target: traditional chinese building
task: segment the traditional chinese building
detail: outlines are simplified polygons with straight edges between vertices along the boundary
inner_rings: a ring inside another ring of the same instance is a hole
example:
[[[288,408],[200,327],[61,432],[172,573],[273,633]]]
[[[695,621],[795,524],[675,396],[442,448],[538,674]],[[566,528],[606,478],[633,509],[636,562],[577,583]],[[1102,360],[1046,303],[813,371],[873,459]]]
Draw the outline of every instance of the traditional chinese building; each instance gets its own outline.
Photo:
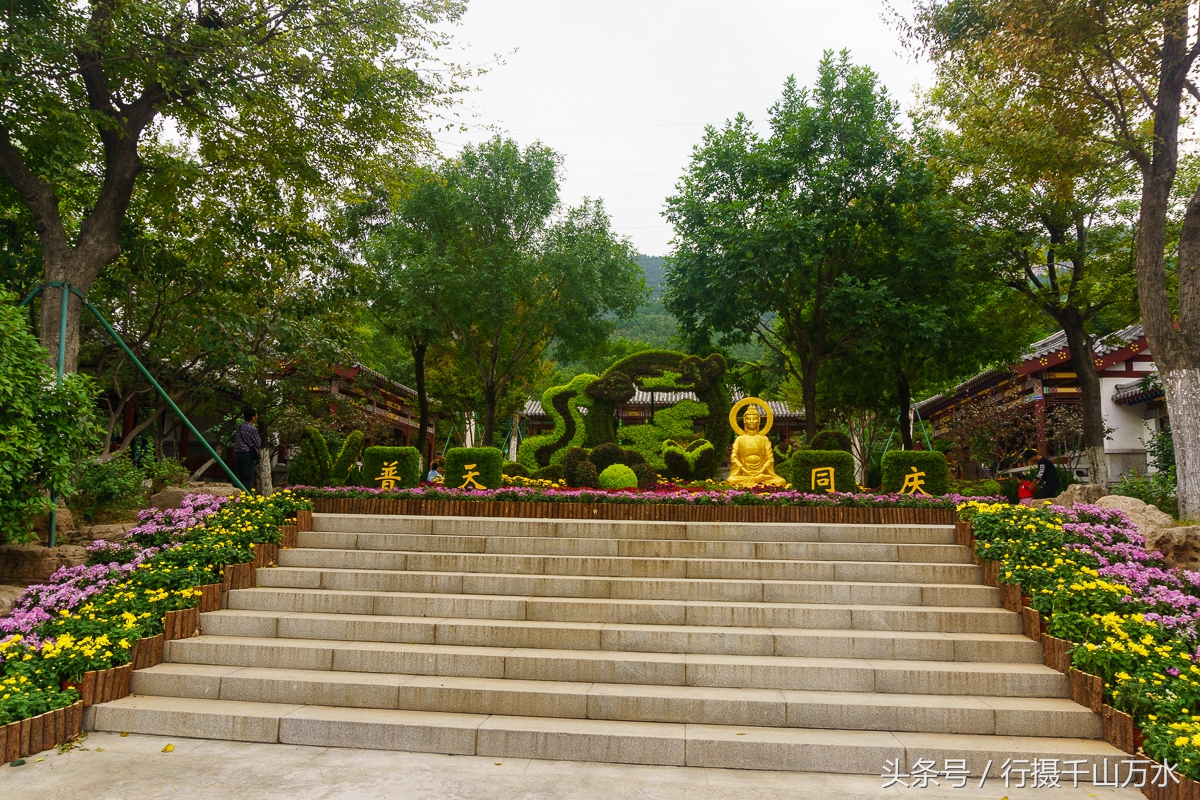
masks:
[[[1115,480],[1132,469],[1147,473],[1146,451],[1143,442],[1167,424],[1161,386],[1156,383],[1156,370],[1142,326],[1138,323],[1096,340],[1093,349],[1093,356],[1100,378],[1103,414],[1107,425],[1114,429],[1105,445],[1110,479]],[[1031,403],[1044,431],[1047,411],[1057,404],[1080,404],[1081,398],[1078,377],[1072,368],[1065,333],[1061,331],[1029,346],[1019,362],[1008,367],[987,370],[956,386],[953,391],[927,399],[916,406],[921,417],[933,426],[935,434],[944,432],[946,423],[955,410],[966,404]],[[1044,435],[1038,445],[1044,454],[1049,451]]]
[[[651,422],[655,413],[682,400],[699,401],[693,392],[654,392],[637,389],[632,400],[617,406],[619,426],[641,425]],[[771,435],[779,434],[780,442],[788,442],[793,434],[803,434],[804,420],[803,410],[794,409],[782,401],[767,401],[774,418]],[[529,400],[520,415],[529,421],[527,436],[537,435],[551,431],[554,425],[538,400]],[[735,390],[731,395],[731,403],[742,399],[744,393]],[[695,431],[703,431],[703,424],[698,424]]]

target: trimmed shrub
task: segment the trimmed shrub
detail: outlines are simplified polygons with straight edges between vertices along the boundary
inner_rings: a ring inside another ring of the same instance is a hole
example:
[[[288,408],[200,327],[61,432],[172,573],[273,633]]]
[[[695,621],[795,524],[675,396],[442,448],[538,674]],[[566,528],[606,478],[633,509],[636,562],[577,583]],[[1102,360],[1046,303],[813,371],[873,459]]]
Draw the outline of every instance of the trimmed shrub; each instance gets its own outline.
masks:
[[[362,431],[356,430],[349,434],[343,442],[336,459],[332,461],[330,468],[330,485],[335,486],[344,485],[350,473],[356,466],[363,449],[365,437]]]
[[[985,479],[974,482],[950,480],[948,486],[948,491],[968,497],[999,496],[1004,494],[1002,487],[998,481],[991,479]]]
[[[518,462],[505,462],[502,467],[502,475],[507,476],[514,476],[527,478],[531,476],[531,471],[524,465]]]
[[[665,442],[662,449],[662,455],[665,465],[665,473],[668,477],[689,480],[700,480],[711,477],[717,464],[717,452],[711,443],[704,439],[700,439],[685,446],[674,442]]]
[[[574,473],[576,483],[571,485],[577,488],[599,488],[599,473],[595,466],[592,462],[584,460],[578,463],[575,468]]]
[[[631,468],[637,478],[639,488],[644,489],[651,489],[657,485],[658,474],[651,466],[644,462],[634,464]]]
[[[905,476],[913,472],[923,472],[921,489],[931,495],[942,495],[947,493],[949,482],[949,469],[943,454],[935,451],[914,451],[892,450],[884,454],[882,461],[882,487],[884,492],[899,492],[904,484]]]
[[[600,488],[612,490],[637,488],[638,484],[637,476],[631,468],[623,464],[615,463],[605,468],[598,476]]]
[[[547,434],[530,437],[520,444],[518,451],[518,461],[531,470],[560,462],[568,448],[582,446],[586,440],[585,419],[579,408],[591,409],[594,400],[583,392],[590,384],[598,379],[596,375],[581,374],[565,385],[548,388],[543,394],[541,400],[543,410],[553,423],[554,429]]]
[[[813,470],[830,467],[834,469],[834,490],[840,492],[854,492],[857,488],[854,459],[850,453],[840,450],[802,450],[796,452],[788,463],[789,473],[779,473],[791,483],[794,490],[808,492],[821,491],[825,489],[813,487]]]
[[[474,448],[450,448],[445,455],[445,466],[444,479],[446,487],[461,488],[468,481],[467,472],[479,473],[471,477],[473,481],[484,488],[502,488],[502,465],[504,461],[504,454],[500,449],[492,447],[476,447]],[[471,469],[467,469],[467,464],[474,465]],[[476,488],[473,484],[466,488]]]
[[[563,475],[569,486],[574,487],[580,486],[576,478],[576,472],[577,468],[580,464],[588,461],[588,451],[579,447],[573,447],[568,450],[564,456],[561,463],[563,470]]]
[[[156,494],[168,486],[181,487],[186,486],[190,477],[190,472],[179,460],[172,458],[166,458],[159,460],[147,457],[140,466],[146,479],[151,481],[150,494]]]
[[[540,480],[547,480],[557,482],[564,479],[564,469],[561,464],[557,464],[541,468],[533,472],[529,477]]]
[[[623,426],[618,432],[618,438],[622,444],[636,450],[657,470],[665,472],[667,468],[662,456],[663,443],[668,440],[679,442],[686,442],[696,435],[693,431],[694,420],[709,416],[709,409],[706,404],[684,399],[666,408],[656,411],[653,424]]]
[[[421,477],[421,464],[420,453],[417,448],[409,446],[396,447],[372,446],[364,450],[361,474],[363,483],[377,488],[381,486],[385,465],[395,464],[395,468],[392,472],[398,477],[394,479],[396,488],[412,488],[419,484]]]
[[[829,451],[834,450],[852,452],[852,443],[850,437],[842,431],[832,430],[827,430],[816,434],[807,449],[822,451]]]
[[[289,481],[294,484],[321,487],[330,485],[329,455],[328,446],[323,436],[316,427],[305,427],[301,436],[301,451],[289,469]]]
[[[614,442],[606,442],[593,448],[588,458],[602,474],[608,467],[618,464],[624,464],[624,450]]]

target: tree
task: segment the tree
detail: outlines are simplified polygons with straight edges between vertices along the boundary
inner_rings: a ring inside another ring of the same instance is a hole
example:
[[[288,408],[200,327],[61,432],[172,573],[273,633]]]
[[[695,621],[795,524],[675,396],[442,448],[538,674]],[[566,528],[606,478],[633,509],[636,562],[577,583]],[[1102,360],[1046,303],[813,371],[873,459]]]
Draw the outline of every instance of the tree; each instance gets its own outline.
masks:
[[[782,98],[770,109],[770,137],[759,137],[743,114],[718,129],[709,126],[675,195],[667,200],[667,216],[675,228],[674,250],[667,272],[666,307],[679,318],[682,337],[694,348],[714,334],[734,342],[755,339],[780,356],[780,363],[801,385],[809,439],[818,431],[816,392],[820,367],[850,344],[853,334],[830,311],[842,290],[842,278],[863,263],[865,242],[879,240],[879,230],[891,220],[897,174],[905,160],[899,144],[896,106],[869,68],[853,65],[846,51],[837,56],[827,51],[820,64],[817,82],[812,90],[798,88],[793,77],[786,82]]]
[[[1093,354],[1094,335],[1111,317],[1123,323],[1136,314],[1133,210],[1125,199],[1134,187],[1131,167],[1110,144],[1099,141],[1087,118],[1068,106],[1043,107],[1012,87],[994,84],[975,73],[945,74],[931,96],[957,129],[944,156],[955,162],[961,176],[957,190],[970,224],[966,228],[974,265],[992,273],[997,281],[1015,290],[1029,305],[1053,319],[1066,335],[1073,369],[1080,381],[1084,448],[1092,481],[1102,486],[1108,484],[1101,388]]]
[[[0,542],[23,542],[29,539],[33,516],[50,510],[47,491],[61,496],[71,493],[71,477],[75,466],[94,442],[97,432],[94,416],[94,384],[86,376],[67,375],[58,386],[54,369],[46,364],[45,353],[29,330],[23,311],[14,305],[15,296],[0,291]]]
[[[429,138],[424,126],[429,105],[446,99],[444,73],[417,70],[415,65],[446,40],[433,26],[461,15],[463,6],[454,0],[349,0],[338,2],[248,4],[235,0],[197,5],[152,1],[136,6],[101,0],[78,3],[52,0],[44,4],[17,4],[8,8],[0,70],[0,169],[29,211],[41,246],[45,281],[65,280],[84,291],[121,251],[120,234],[138,179],[147,169],[143,153],[180,135],[210,170],[280,180],[293,195],[311,192],[326,197],[383,165],[406,159]],[[41,341],[51,354],[58,350],[60,304],[57,292],[49,292],[41,308]],[[70,297],[65,354],[68,372],[77,367],[79,300]]]
[[[643,274],[631,243],[614,235],[601,203],[585,199],[580,206],[561,210],[558,197],[560,155],[537,143],[522,149],[512,140],[497,137],[470,147],[415,184],[398,205],[388,242],[393,268],[405,270],[407,286],[426,287],[425,301],[446,329],[458,360],[473,367],[484,411],[482,445],[492,446],[499,407],[506,398],[525,395],[543,372],[543,356],[551,351],[563,359],[582,352],[609,335],[617,319],[630,317],[647,295]]]
[[[1139,172],[1141,183],[1136,252],[1138,299],[1150,349],[1162,376],[1179,463],[1179,508],[1184,517],[1200,517],[1200,181],[1190,188],[1177,248],[1177,294],[1173,305],[1166,259],[1167,221],[1179,167],[1179,130],[1185,107],[1200,97],[1194,78],[1200,42],[1194,31],[1197,10],[1186,0],[1100,5],[1063,0],[923,0],[918,4],[913,37],[930,52],[941,74],[973,73],[994,84],[1024,92],[1039,108],[1070,107],[1094,125],[1100,136],[1122,151]]]

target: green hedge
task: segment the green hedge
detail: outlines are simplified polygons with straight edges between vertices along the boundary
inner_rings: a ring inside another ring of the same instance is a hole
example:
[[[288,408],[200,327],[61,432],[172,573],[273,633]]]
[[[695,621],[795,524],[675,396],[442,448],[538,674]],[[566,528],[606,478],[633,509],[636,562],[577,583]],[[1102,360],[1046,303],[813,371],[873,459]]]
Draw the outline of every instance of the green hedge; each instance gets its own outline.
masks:
[[[539,480],[547,480],[556,482],[564,479],[564,468],[562,464],[556,464],[541,468],[533,472],[530,477]]]
[[[850,438],[846,433],[835,430],[827,430],[816,434],[809,445],[809,449],[816,450],[838,450],[848,452],[852,452],[852,443]]]
[[[825,491],[821,488],[813,489],[813,469],[832,467],[834,471],[834,490],[840,492],[853,492],[857,490],[855,463],[852,454],[841,450],[801,450],[794,453],[788,464],[789,474],[782,475],[791,483],[794,490],[804,492]]]
[[[384,466],[395,463],[396,467],[393,473],[399,476],[396,480],[396,487],[410,488],[418,485],[421,478],[421,461],[418,449],[410,446],[400,447],[373,446],[365,449],[363,459],[362,480],[369,485],[376,487],[383,486],[380,478],[384,471]]]
[[[447,487],[461,488],[466,481],[467,470],[466,465],[471,464],[475,466],[469,471],[479,473],[473,477],[474,482],[486,488],[491,489],[502,487],[502,466],[504,462],[504,454],[500,449],[492,447],[477,447],[475,448],[450,448],[445,455],[444,483]],[[465,488],[475,488],[472,484]]]
[[[686,480],[700,480],[712,477],[718,462],[716,450],[708,440],[701,439],[685,445],[669,441],[664,443],[662,449],[662,457],[665,464],[665,473],[667,477]]]
[[[528,478],[533,472],[520,462],[505,462],[502,466],[502,475],[511,477],[514,476]]]
[[[580,409],[591,409],[594,400],[583,392],[590,384],[598,379],[596,375],[580,374],[564,385],[548,388],[541,397],[543,411],[550,419],[554,427],[549,433],[530,437],[519,445],[517,461],[532,471],[553,464],[560,463],[566,451],[571,448],[582,446],[586,440],[585,419]]]
[[[899,492],[903,486],[906,476],[914,471],[924,472],[922,490],[931,495],[942,495],[947,493],[949,488],[949,472],[947,463],[943,454],[935,451],[915,451],[891,450],[884,455],[882,461],[882,488],[884,492]]]

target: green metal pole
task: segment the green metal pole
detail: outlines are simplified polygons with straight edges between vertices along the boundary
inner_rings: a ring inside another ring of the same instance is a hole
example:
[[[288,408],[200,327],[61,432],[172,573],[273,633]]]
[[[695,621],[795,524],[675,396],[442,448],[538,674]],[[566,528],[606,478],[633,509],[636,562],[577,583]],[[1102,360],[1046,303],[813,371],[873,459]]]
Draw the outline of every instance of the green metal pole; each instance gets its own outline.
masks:
[[[233,485],[245,492],[249,490],[240,481],[229,467],[217,453],[149,372],[95,307],[80,293],[81,300],[102,325],[111,337],[138,368],[141,373],[165,401],[173,412],[180,418],[209,454],[221,467],[229,477]]]

